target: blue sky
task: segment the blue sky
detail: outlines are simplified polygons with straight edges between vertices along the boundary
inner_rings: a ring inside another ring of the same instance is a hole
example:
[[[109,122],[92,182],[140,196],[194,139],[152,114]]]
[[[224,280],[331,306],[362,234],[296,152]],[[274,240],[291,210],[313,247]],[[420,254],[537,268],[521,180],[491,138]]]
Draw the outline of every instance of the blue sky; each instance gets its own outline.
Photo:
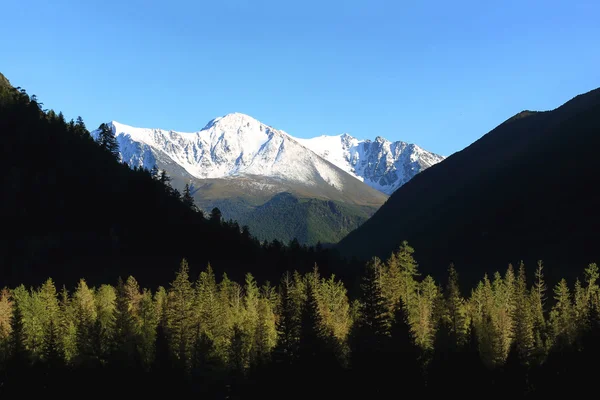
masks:
[[[211,118],[235,111],[250,114],[263,122],[301,137],[347,132],[359,138],[374,138],[377,134],[392,140],[406,140],[446,156],[461,149],[522,109],[551,110],[576,95],[600,86],[600,1],[582,1],[434,1],[326,1],[260,1],[177,1],[129,0],[75,1],[3,0],[0,30],[0,69],[13,83],[37,95],[46,107],[62,110],[68,119],[81,115],[90,129],[109,119],[136,126],[192,131],[201,129]]]

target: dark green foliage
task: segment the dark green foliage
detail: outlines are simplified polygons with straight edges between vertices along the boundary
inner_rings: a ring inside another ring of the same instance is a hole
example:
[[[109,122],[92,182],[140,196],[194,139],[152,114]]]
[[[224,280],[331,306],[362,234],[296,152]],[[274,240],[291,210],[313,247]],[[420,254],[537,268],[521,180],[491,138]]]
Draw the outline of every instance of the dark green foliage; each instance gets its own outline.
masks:
[[[277,330],[278,338],[277,345],[274,352],[274,360],[278,363],[289,366],[294,362],[298,355],[300,319],[298,304],[294,301],[293,294],[293,285],[291,276],[287,272],[281,281],[279,295],[280,300],[278,313],[279,317],[277,325]]]
[[[108,152],[110,154],[116,159],[119,160],[119,146],[114,133],[109,125],[103,122],[98,128],[99,132],[97,139],[97,141],[101,148]]]
[[[360,318],[358,323],[361,334],[372,339],[373,350],[380,349],[383,345],[381,342],[388,336],[390,327],[389,314],[389,306],[383,296],[380,278],[381,270],[381,263],[378,258],[374,258],[366,264],[366,271],[362,278],[361,291],[361,301]]]
[[[182,200],[183,204],[190,208],[192,210],[197,211],[197,208],[194,202],[194,199],[192,195],[190,185],[186,183],[182,196]]]
[[[224,216],[234,216],[241,224],[248,225],[255,236],[262,240],[269,240],[278,239],[287,242],[295,238],[302,244],[312,245],[318,242],[327,243],[336,243],[350,232],[358,227],[372,215],[376,208],[374,207],[352,205],[346,203],[316,199],[301,199],[289,193],[281,193],[274,196],[262,205],[252,206],[241,204],[236,206],[229,200],[222,208]]]

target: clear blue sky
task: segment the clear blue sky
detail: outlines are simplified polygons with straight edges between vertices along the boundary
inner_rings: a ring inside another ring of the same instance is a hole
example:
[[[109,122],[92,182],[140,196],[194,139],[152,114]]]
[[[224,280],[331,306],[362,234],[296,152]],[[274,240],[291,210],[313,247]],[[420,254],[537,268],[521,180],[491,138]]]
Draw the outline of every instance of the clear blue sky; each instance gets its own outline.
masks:
[[[300,137],[347,132],[359,138],[374,138],[377,134],[392,140],[405,140],[444,155],[460,150],[512,115],[524,109],[550,110],[578,94],[600,86],[600,1],[507,0],[497,1],[403,1],[251,0],[179,1],[127,0],[77,1],[3,0],[0,28],[0,69],[13,83],[37,95],[46,107],[62,110],[68,119],[81,115],[91,129],[103,121],[116,120],[131,125],[189,131],[200,130],[209,119],[235,111],[247,113],[266,123]]]

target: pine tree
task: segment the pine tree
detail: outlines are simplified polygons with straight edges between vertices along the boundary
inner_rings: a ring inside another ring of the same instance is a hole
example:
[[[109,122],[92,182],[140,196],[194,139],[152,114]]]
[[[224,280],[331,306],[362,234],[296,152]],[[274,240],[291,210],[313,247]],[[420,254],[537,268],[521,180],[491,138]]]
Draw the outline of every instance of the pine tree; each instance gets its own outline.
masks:
[[[143,289],[139,304],[139,345],[138,350],[143,364],[147,369],[151,366],[154,359],[156,335],[157,332],[158,318],[156,307],[152,297],[152,293],[147,289]]]
[[[0,290],[0,369],[9,352],[9,347],[11,331],[11,320],[13,312],[13,303],[11,299],[9,290],[7,288]]]
[[[299,310],[296,303],[293,298],[293,282],[288,272],[283,277],[279,286],[279,309],[278,313],[279,317],[277,324],[277,330],[278,338],[275,353],[276,361],[289,365],[293,363],[297,356],[299,337]]]
[[[122,362],[135,363],[138,340],[138,325],[136,319],[136,311],[133,307],[137,307],[138,300],[136,291],[137,287],[137,281],[128,279],[129,285],[126,285],[119,277],[116,290],[114,332],[114,356]]]
[[[221,211],[216,207],[212,209],[209,220],[213,223],[218,224],[220,224],[221,223],[222,215]]]
[[[326,335],[321,318],[314,283],[312,279],[307,279],[306,292],[306,299],[301,310],[300,319],[299,342],[298,354],[301,363],[307,367],[316,363],[318,359],[319,354],[327,350],[324,344],[324,338]]]
[[[436,305],[439,294],[438,289],[432,277],[428,276],[417,286],[415,309],[411,326],[414,333],[416,344],[424,350],[431,350],[434,342],[436,325],[435,310]]]
[[[403,241],[399,249],[396,253],[396,257],[400,270],[400,296],[404,306],[404,310],[409,313],[409,319],[415,304],[417,285],[415,278],[421,274],[418,271],[418,265],[413,257],[414,249],[408,245],[407,241]]]
[[[184,189],[182,197],[182,201],[184,205],[185,205],[190,209],[197,212],[197,208],[194,202],[194,199],[191,193],[191,189],[189,184],[187,183],[186,182]]]
[[[80,356],[88,359],[95,356],[95,329],[97,314],[93,290],[89,288],[84,279],[80,279],[72,300],[73,305],[76,329],[76,341],[77,351]]]
[[[104,149],[111,154],[114,158],[118,160],[120,156],[119,153],[119,146],[111,127],[107,123],[102,123],[99,127],[99,133],[97,139],[98,144]]]
[[[458,275],[452,263],[448,269],[448,281],[445,294],[445,299],[447,314],[446,316],[449,329],[448,332],[450,337],[451,345],[456,349],[460,348],[465,343],[466,339],[467,322],[465,301],[461,295],[458,280]]]
[[[335,276],[331,275],[329,279],[323,279],[318,283],[319,303],[324,325],[332,332],[335,338],[339,341],[340,345],[344,344],[350,330],[352,322],[350,315],[350,306],[345,285],[340,281],[336,281]]]
[[[66,363],[71,361],[77,354],[77,337],[74,312],[68,293],[64,286],[60,294],[59,309],[60,307],[59,321],[59,336],[61,340],[61,346],[63,350]]]
[[[187,261],[183,259],[180,266],[180,269],[171,285],[168,297],[167,314],[167,321],[168,333],[171,351],[177,366],[186,370],[190,367],[190,362],[194,333],[194,291],[191,283],[189,279],[189,269]]]
[[[574,339],[580,338],[588,329],[587,325],[589,313],[589,303],[586,290],[583,288],[579,279],[576,279],[573,295],[573,314],[572,318],[573,324],[573,331]]]
[[[550,321],[553,332],[555,345],[559,348],[563,348],[569,346],[573,338],[573,308],[569,289],[565,279],[562,279],[556,286],[554,290],[554,298],[556,302],[550,313]]]
[[[90,138],[90,135],[84,122],[81,116],[78,116],[75,123],[75,133],[80,136],[83,137]]]
[[[113,350],[114,342],[113,344],[116,315],[116,290],[110,285],[101,285],[97,292],[95,294],[95,300],[97,312],[98,334],[100,352],[103,357],[109,354]]]
[[[25,367],[29,361],[29,353],[26,344],[26,337],[23,318],[23,311],[22,309],[23,305],[19,302],[23,300],[22,296],[17,295],[17,297],[13,297],[14,301],[12,308],[12,315],[10,323],[10,361],[13,368]]]
[[[534,323],[531,311],[530,298],[528,294],[524,264],[521,262],[519,269],[514,292],[513,323],[513,333],[516,355],[521,363],[526,365],[530,363],[535,344],[534,331]]]
[[[362,277],[359,316],[352,333],[352,363],[353,367],[356,371],[363,370],[373,363],[377,364],[384,363],[381,359],[387,348],[389,340],[390,318],[389,308],[383,295],[380,280],[380,274],[381,264],[378,258],[373,258],[366,265],[366,271]],[[374,371],[370,371],[369,374],[374,374]]]
[[[55,286],[52,279],[48,279],[42,286],[39,292],[39,296],[44,310],[44,318],[42,322],[43,332],[43,336],[42,355],[45,361],[54,366],[59,365],[64,359],[63,351],[61,347],[59,327],[60,323],[60,310]]]
[[[386,298],[386,302],[390,305],[390,318],[393,318],[396,305],[400,304],[402,293],[403,282],[402,281],[399,257],[397,253],[394,251],[386,261],[382,269],[381,276],[381,283],[383,296]]]
[[[44,330],[44,326],[45,312],[44,307],[38,292],[33,290],[29,291],[22,285],[13,290],[13,298],[19,309],[22,320],[24,344],[29,353],[36,359],[42,357]]]
[[[258,319],[253,343],[252,344],[252,350],[250,362],[253,367],[258,368],[266,366],[271,361],[271,352],[275,345],[276,341],[275,314],[274,314],[271,303],[267,297],[261,296],[258,306]]]
[[[361,315],[360,326],[370,335],[376,338],[381,338],[388,335],[390,323],[389,318],[389,306],[383,296],[380,280],[380,274],[381,264],[379,259],[375,257],[366,265],[366,271],[363,277],[361,287]]]
[[[547,289],[544,279],[543,272],[543,265],[542,261],[538,261],[535,276],[535,281],[530,293],[530,301],[532,309],[533,330],[534,340],[534,351],[536,363],[540,364],[545,357],[548,346],[548,333],[545,315],[545,307],[546,295],[545,293]]]

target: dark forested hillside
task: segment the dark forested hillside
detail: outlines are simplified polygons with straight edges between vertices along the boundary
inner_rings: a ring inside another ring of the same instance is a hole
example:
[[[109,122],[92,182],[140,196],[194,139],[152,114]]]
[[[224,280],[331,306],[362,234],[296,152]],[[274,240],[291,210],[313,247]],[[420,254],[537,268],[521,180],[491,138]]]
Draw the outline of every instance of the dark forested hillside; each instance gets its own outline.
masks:
[[[600,192],[595,187],[599,184],[600,164],[596,161],[600,144],[600,88],[577,97],[555,110],[546,112],[522,112],[511,118],[473,144],[420,174],[393,194],[384,206],[368,221],[341,241],[338,248],[343,254],[367,258],[374,255],[385,257],[405,239],[419,250],[418,257],[424,271],[437,273],[444,270],[452,260],[466,277],[473,277],[522,259],[530,264],[539,258],[546,261],[548,275],[554,280],[560,275],[567,274],[577,266],[599,258],[598,231],[600,224]]]
[[[170,187],[166,180],[140,169],[132,170],[115,159],[110,137],[106,137],[101,146],[92,139],[82,120],[66,122],[62,114],[43,110],[45,106],[33,96],[29,97],[24,90],[14,89],[4,77],[0,76],[0,165],[2,171],[0,199],[1,240],[0,245],[0,280],[1,284],[22,283],[38,283],[52,275],[57,282],[71,284],[83,274],[91,281],[115,281],[117,277],[133,274],[149,286],[164,281],[183,256],[195,265],[206,265],[209,260],[222,271],[241,277],[242,271],[252,270],[260,278],[273,279],[279,277],[283,268],[311,268],[320,256],[307,248],[287,249],[279,243],[261,244],[235,223],[206,218],[181,201],[181,194]]]

